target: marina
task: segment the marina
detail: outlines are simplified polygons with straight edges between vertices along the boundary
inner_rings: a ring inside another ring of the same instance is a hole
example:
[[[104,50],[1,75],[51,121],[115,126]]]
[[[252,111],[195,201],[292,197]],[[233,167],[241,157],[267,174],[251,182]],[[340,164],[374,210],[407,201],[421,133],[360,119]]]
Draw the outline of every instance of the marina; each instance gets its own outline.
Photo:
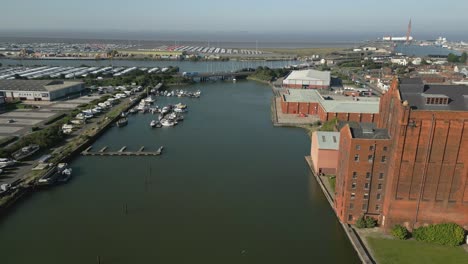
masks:
[[[122,128],[110,128],[93,145],[91,152],[109,153],[117,150],[141,152],[155,151],[160,143],[171,151],[157,158],[150,156],[78,156],[72,163],[73,177],[67,184],[35,193],[17,205],[18,210],[12,210],[0,225],[2,256],[4,263],[42,263],[51,262],[77,264],[95,261],[99,257],[103,263],[141,263],[156,261],[169,263],[183,263],[187,260],[208,263],[272,263],[303,262],[311,259],[325,263],[359,263],[359,259],[303,159],[309,150],[308,137],[302,129],[272,127],[270,119],[270,102],[272,94],[268,86],[253,82],[207,83],[178,89],[194,92],[201,89],[203,96],[197,100],[187,97],[156,97],[156,105],[188,105],[190,113],[176,129],[151,129],[150,124],[158,115],[146,114],[129,115],[128,125]],[[26,240],[32,237],[40,237],[42,242],[29,249],[29,254],[16,254]],[[53,229],[43,229],[44,225],[53,225]],[[222,109],[236,109],[228,113]],[[80,248],[80,254],[76,255],[76,248]],[[129,240],[134,246],[128,247]]]

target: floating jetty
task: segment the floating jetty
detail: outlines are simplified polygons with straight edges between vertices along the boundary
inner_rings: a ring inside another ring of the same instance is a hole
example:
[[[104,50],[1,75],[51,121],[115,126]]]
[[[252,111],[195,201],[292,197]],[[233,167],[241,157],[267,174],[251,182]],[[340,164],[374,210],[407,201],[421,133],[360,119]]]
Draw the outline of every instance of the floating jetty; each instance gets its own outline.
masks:
[[[127,150],[127,146],[125,146],[121,147],[118,151],[106,151],[108,150],[108,146],[106,146],[102,148],[98,151],[92,151],[92,146],[90,146],[82,152],[80,153],[84,156],[157,156],[162,154],[163,146],[159,147],[156,151],[143,151],[145,150],[145,146],[140,147],[138,151],[125,151]]]

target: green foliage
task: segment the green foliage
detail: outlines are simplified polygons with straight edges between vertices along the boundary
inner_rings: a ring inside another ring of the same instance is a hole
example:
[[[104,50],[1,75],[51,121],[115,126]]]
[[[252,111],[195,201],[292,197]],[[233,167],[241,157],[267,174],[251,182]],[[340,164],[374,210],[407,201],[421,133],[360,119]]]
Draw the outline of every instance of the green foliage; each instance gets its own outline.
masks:
[[[373,228],[377,226],[377,220],[371,217],[367,217],[365,218],[366,228]]]
[[[278,78],[283,77],[289,72],[288,70],[284,69],[271,69],[267,67],[261,67],[261,66],[257,68],[252,76],[253,78],[265,81],[272,81]]]
[[[459,59],[459,62],[462,63],[466,63],[467,61],[468,56],[467,52],[463,52]]]
[[[332,132],[330,131],[335,131],[335,127],[337,124],[338,120],[339,119],[335,118],[334,119],[324,122],[319,130],[322,131],[327,131]]]
[[[63,140],[65,136],[62,132],[61,127],[64,124],[65,120],[62,120],[41,130],[37,127],[32,127],[33,133],[26,135],[20,139],[12,145],[5,148],[0,149],[0,157],[6,157],[10,155],[21,148],[27,146],[31,144],[36,144],[43,148],[49,148],[54,146],[58,144]]]
[[[449,53],[447,59],[447,61],[452,63],[456,63],[460,62],[460,57],[452,53]]]
[[[396,238],[401,240],[405,240],[409,238],[409,233],[407,229],[404,226],[400,225],[395,225],[391,230],[391,234]]]
[[[442,245],[452,246],[456,246],[460,245],[463,241],[465,236],[465,230],[457,224],[453,223],[443,223],[441,224],[431,225],[423,227],[418,228],[413,231],[413,235],[416,240],[431,243]]]
[[[355,226],[355,227],[360,229],[365,228],[366,228],[366,221],[364,217],[365,216],[362,216],[356,221]]]
[[[365,228],[372,228],[376,226],[377,225],[377,221],[375,219],[371,217],[366,217],[362,216],[360,217],[359,217],[355,224],[356,227],[360,229]]]

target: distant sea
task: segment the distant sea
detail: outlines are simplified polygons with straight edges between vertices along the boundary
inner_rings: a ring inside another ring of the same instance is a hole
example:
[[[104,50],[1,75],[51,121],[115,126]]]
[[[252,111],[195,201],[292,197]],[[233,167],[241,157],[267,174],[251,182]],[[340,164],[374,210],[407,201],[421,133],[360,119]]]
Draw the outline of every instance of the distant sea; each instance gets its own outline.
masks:
[[[126,44],[137,45],[142,48],[156,48],[162,46],[178,45],[201,46],[206,46],[224,48],[243,48],[248,49],[283,48],[287,49],[310,48],[323,48],[327,47],[338,48],[349,48],[358,46],[364,42],[357,41],[305,41],[297,42],[293,41],[289,42],[281,41],[277,42],[273,41],[267,41],[263,42],[259,41],[192,41],[186,40],[182,41],[160,40],[133,40],[111,39],[99,39],[87,38],[83,39],[63,38],[56,38],[16,37],[0,37],[0,43],[49,43],[47,42],[55,43],[59,42],[68,43],[85,43],[94,44],[107,43]]]
[[[401,53],[408,56],[428,56],[430,55],[445,56],[451,53],[458,55],[460,55],[460,52],[441,47],[433,46],[425,46],[413,45],[399,44],[394,49],[395,53]]]

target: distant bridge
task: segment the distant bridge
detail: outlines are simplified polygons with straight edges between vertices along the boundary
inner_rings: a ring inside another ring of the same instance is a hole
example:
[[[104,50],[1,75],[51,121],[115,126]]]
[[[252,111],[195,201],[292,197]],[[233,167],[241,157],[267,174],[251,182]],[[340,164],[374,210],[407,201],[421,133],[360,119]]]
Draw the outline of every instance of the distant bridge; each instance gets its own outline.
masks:
[[[178,76],[182,76],[186,78],[189,78],[195,81],[199,81],[202,82],[212,80],[224,80],[236,78],[245,78],[255,73],[251,71],[246,71],[244,72],[208,72],[198,73],[195,75],[188,75],[184,76],[181,74]]]

